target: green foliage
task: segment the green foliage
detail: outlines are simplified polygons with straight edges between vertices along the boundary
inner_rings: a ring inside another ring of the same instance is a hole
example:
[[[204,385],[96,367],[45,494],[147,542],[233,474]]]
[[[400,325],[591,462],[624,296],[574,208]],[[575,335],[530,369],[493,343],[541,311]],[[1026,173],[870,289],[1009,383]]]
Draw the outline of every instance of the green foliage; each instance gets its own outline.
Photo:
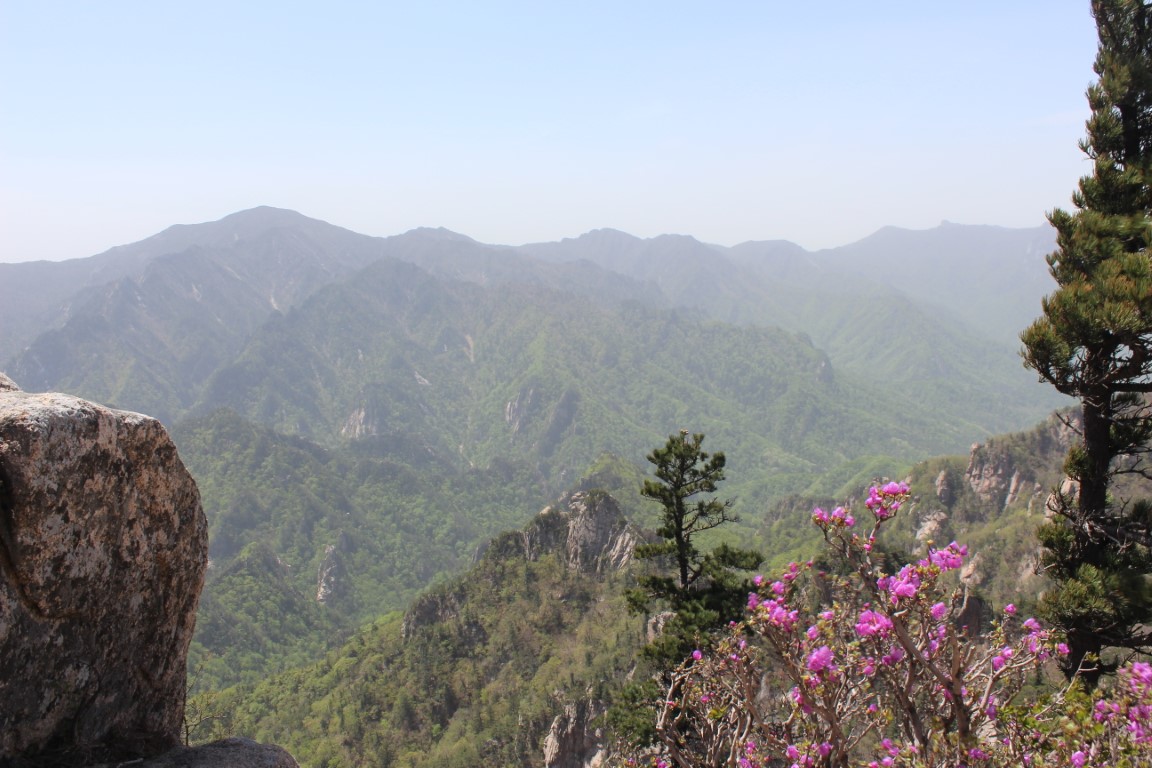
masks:
[[[323,653],[329,640],[339,629],[338,619],[296,588],[286,566],[266,545],[255,543],[249,545],[216,576],[202,595],[194,642],[190,650],[189,668],[195,670],[196,690],[209,690],[237,680],[254,681],[267,674],[307,663]]]
[[[615,691],[612,697],[611,705],[606,714],[605,721],[612,735],[611,741],[625,745],[649,745],[656,741],[656,729],[652,703],[660,699],[662,692],[661,687],[653,678],[646,679],[629,681]]]
[[[1129,647],[1148,643],[1141,624],[1146,621],[1152,599],[1147,552],[1133,548],[1106,548],[1086,558],[1082,551],[1083,539],[1067,524],[1051,522],[1040,527],[1038,537],[1045,550],[1040,562],[1046,573],[1057,583],[1043,595],[1040,606],[1046,614],[1059,620],[1060,625],[1074,630],[1068,632],[1070,640],[1083,640],[1087,630],[1091,632],[1092,644],[1081,646],[1085,668],[1089,669],[1090,682],[1099,677],[1097,670],[1113,671],[1123,656],[1108,652],[1109,647]]]
[[[1047,618],[1066,631],[1072,649],[1065,671],[1074,675],[1086,657],[1098,657],[1105,647],[1152,649],[1152,635],[1140,625],[1152,618],[1152,596],[1139,584],[1128,584],[1134,574],[1152,573],[1149,527],[1125,502],[1109,496],[1115,474],[1135,470],[1152,437],[1152,418],[1146,398],[1152,387],[1152,266],[1147,249],[1152,242],[1152,81],[1152,9],[1140,0],[1094,0],[1092,7],[1100,40],[1095,70],[1099,78],[1087,91],[1092,114],[1081,147],[1093,162],[1093,174],[1083,177],[1073,198],[1076,213],[1056,209],[1048,217],[1058,233],[1058,250],[1047,258],[1058,289],[1043,301],[1043,314],[1022,334],[1025,362],[1058,390],[1082,401],[1081,443],[1070,451],[1065,469],[1078,486],[1076,494],[1057,493],[1053,526],[1067,529],[1063,534],[1048,529],[1041,535],[1050,546],[1044,563],[1058,584],[1041,606]],[[1080,610],[1075,601],[1104,595],[1112,588],[1124,596],[1113,611]],[[1097,666],[1085,672],[1089,684],[1095,684],[1102,670]]]
[[[223,410],[207,417],[182,424],[173,432],[183,459],[198,481],[209,522],[212,566],[202,599],[192,654],[194,663],[205,666],[199,680],[203,688],[216,688],[311,660],[362,622],[387,611],[400,609],[426,585],[469,564],[478,546],[499,531],[520,525],[546,500],[530,467],[501,461],[484,471],[447,466],[425,457],[395,456],[357,444],[327,450],[301,438],[283,436]],[[321,572],[327,575],[325,601],[317,600]]]
[[[648,455],[657,480],[645,479],[641,492],[644,497],[657,501],[662,507],[661,525],[656,532],[662,541],[636,546],[636,558],[656,563],[655,570],[638,577],[638,586],[629,592],[629,605],[634,612],[650,612],[654,606],[671,611],[658,637],[645,648],[644,656],[659,668],[674,663],[711,631],[740,615],[751,580],[742,574],[757,568],[764,558],[760,553],[723,544],[706,553],[698,547],[701,534],[737,520],[731,512],[732,502],[711,497],[725,477],[726,456],[721,451],[710,454],[701,448],[705,436],[682,430]]]
[[[522,541],[519,533],[495,541],[469,573],[431,589],[414,602],[405,615],[392,614],[372,622],[320,662],[193,700],[196,706],[215,712],[192,737],[198,741],[239,733],[286,746],[304,765],[353,766],[527,765],[540,760],[540,736],[566,705],[585,707],[604,697],[627,676],[644,635],[638,621],[629,615],[622,594],[626,582],[620,573],[588,574],[567,569],[553,553],[529,560],[513,545]]]
[[[655,449],[647,458],[655,467],[656,481],[644,480],[642,495],[659,503],[663,508],[662,523],[656,534],[664,539],[663,543],[637,546],[636,555],[639,560],[671,555],[675,563],[675,582],[671,594],[661,589],[655,596],[673,601],[673,605],[687,596],[696,582],[704,573],[704,558],[695,542],[698,534],[737,520],[730,512],[732,501],[713,498],[700,498],[690,502],[695,497],[716,492],[717,483],[724,479],[725,456],[721,451],[711,455],[702,450],[703,434],[688,435],[687,429],[671,436],[664,447]]]

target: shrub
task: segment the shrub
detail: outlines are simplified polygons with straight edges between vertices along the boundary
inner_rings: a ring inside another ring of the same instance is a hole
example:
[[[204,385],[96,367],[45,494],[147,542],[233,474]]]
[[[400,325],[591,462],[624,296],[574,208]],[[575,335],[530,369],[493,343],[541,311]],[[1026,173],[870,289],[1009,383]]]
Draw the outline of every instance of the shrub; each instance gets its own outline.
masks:
[[[838,574],[817,571],[811,563],[791,563],[776,581],[758,578],[742,622],[734,622],[711,651],[695,651],[672,675],[656,717],[657,744],[641,756],[633,754],[625,763],[664,766],[730,766],[734,768],[884,766],[915,768],[1099,765],[1131,766],[1152,764],[1152,667],[1142,662],[1128,664],[1105,697],[1091,700],[1075,683],[1052,687],[1045,672],[1067,648],[1034,618],[1022,619],[1010,603],[986,631],[965,624],[967,596],[962,588],[947,588],[948,574],[961,568],[968,550],[958,543],[929,548],[925,558],[888,573],[873,553],[878,532],[908,500],[907,485],[891,483],[872,489],[867,500],[871,529],[863,534],[853,514],[842,508],[813,511],[813,521],[823,532]]]

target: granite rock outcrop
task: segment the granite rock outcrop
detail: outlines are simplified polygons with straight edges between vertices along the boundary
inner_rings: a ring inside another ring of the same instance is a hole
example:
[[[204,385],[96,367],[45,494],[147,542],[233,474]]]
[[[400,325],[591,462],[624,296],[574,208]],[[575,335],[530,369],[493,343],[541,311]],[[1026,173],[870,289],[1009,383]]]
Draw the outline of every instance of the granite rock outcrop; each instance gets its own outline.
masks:
[[[129,766],[123,766],[119,763],[103,764],[88,768],[299,768],[297,761],[287,752],[278,746],[262,744],[243,738],[229,738],[196,747],[177,747],[157,757],[133,763]]]
[[[614,498],[605,493],[594,491],[579,491],[567,496],[556,505],[545,508],[521,534],[525,556],[532,561],[545,553],[558,552],[569,569],[584,573],[598,573],[620,570],[630,561],[639,538],[637,530],[629,524]]]
[[[554,553],[569,570],[579,573],[605,573],[622,569],[631,561],[633,551],[640,538],[640,532],[629,523],[613,497],[600,491],[577,491],[562,498],[557,504],[546,507],[521,531],[506,532],[494,538],[477,552],[476,560],[518,558],[533,561]],[[432,591],[416,599],[405,615],[401,633],[407,640],[420,628],[459,617],[464,598],[459,590]]]
[[[69,765],[156,756],[179,745],[185,698],[187,653],[207,564],[207,525],[196,484],[183,465],[165,429],[157,420],[140,414],[113,410],[69,395],[24,393],[0,374],[0,765]]]
[[[604,703],[593,699],[566,704],[562,712],[555,717],[543,742],[543,758],[545,768],[598,768],[606,762],[608,755],[604,733],[600,721],[606,710]]]

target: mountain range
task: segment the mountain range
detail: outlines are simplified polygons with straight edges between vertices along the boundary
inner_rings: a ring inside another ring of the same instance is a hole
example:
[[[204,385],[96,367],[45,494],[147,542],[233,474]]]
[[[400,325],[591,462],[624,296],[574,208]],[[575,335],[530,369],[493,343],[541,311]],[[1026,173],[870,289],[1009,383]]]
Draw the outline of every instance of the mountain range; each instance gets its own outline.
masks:
[[[194,655],[211,687],[303,663],[360,623],[405,606],[422,588],[470,565],[478,546],[501,531],[521,526],[546,504],[589,475],[639,479],[645,454],[681,427],[707,433],[709,448],[729,455],[727,490],[744,520],[729,536],[757,538],[768,552],[782,549],[787,535],[767,515],[787,495],[831,493],[904,468],[929,455],[962,453],[977,439],[1034,424],[1063,401],[1020,366],[1016,338],[1049,286],[1043,254],[1052,248],[1051,230],[946,225],[923,232],[888,229],[846,247],[810,253],[788,242],[757,242],[722,248],[676,234],[644,239],[605,229],[564,241],[514,247],[487,245],[442,229],[422,229],[387,238],[367,237],[285,210],[258,208],[204,224],[174,226],[148,239],[81,260],[0,265],[0,366],[26,391],[58,390],[157,416],[168,425],[201,489],[211,528],[211,567]],[[655,513],[617,479],[624,511],[642,524]]]
[[[1000,396],[974,410],[995,409],[995,423],[972,424],[968,413],[947,414],[990,432],[1027,423],[1054,400],[1032,385],[1016,359],[1016,335],[1036,312],[1049,283],[1042,255],[1053,246],[1048,228],[1020,230],[946,225],[920,233],[889,228],[850,246],[811,254],[788,242],[752,242],[726,249],[681,235],[642,240],[613,230],[599,230],[571,240],[515,248],[484,245],[444,230],[416,230],[390,238],[365,237],[288,211],[260,207],[205,224],[174,226],[151,238],[86,259],[0,265],[0,362],[29,389],[70,389],[102,401],[148,411],[170,422],[214,404],[205,388],[215,370],[231,362],[272,317],[300,306],[324,286],[347,283],[357,271],[384,260],[411,264],[441,283],[467,283],[489,290],[510,283],[541,291],[550,289],[609,310],[632,304],[654,309],[692,308],[703,317],[732,325],[776,326],[800,334],[828,355],[835,369],[889,386],[898,382],[907,398],[937,406],[995,389]]]

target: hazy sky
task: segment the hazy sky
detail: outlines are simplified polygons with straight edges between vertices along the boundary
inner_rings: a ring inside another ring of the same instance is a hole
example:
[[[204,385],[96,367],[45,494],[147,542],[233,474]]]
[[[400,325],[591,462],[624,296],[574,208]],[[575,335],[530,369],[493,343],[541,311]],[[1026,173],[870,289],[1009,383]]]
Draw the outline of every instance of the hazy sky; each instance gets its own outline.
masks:
[[[1096,39],[1087,0],[874,0],[706,2],[376,2],[239,0],[180,2],[0,0],[0,261],[81,257],[141,239],[172,224],[208,221],[258,204],[285,207],[370,235],[396,234],[418,226],[443,226],[486,242],[515,244],[573,236],[607,226],[643,236],[678,232],[720,244],[781,237],[814,249],[852,242],[887,224],[925,229],[941,222],[1037,226],[1048,208],[1066,205],[1076,180],[1089,169],[1079,150]]]

